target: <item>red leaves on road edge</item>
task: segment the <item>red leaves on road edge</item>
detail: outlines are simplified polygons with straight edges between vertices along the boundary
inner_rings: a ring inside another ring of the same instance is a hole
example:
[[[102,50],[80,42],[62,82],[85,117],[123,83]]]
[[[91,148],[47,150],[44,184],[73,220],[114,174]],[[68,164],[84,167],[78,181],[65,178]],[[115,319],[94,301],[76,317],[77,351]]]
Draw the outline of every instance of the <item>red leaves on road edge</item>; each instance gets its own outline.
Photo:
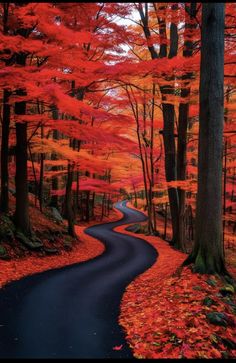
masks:
[[[42,257],[36,256],[28,256],[16,260],[14,259],[7,261],[0,260],[0,288],[7,283],[21,278],[30,275],[52,269],[57,268],[91,259],[103,253],[104,249],[104,245],[98,240],[84,233],[84,230],[91,225],[98,224],[93,222],[88,224],[83,223],[83,226],[76,226],[76,232],[79,238],[79,240],[74,246],[72,251],[68,252],[63,250],[60,255],[55,255]],[[108,221],[116,220],[122,217],[122,213],[116,210],[113,216],[114,217]],[[107,219],[100,223],[108,222]]]
[[[219,294],[219,290],[223,285],[220,279],[214,276],[193,274],[190,268],[185,267],[180,276],[173,274],[185,259],[186,255],[173,249],[164,241],[157,237],[138,235],[153,245],[160,252],[155,264],[143,274],[137,277],[127,288],[121,303],[121,311],[119,322],[126,332],[126,337],[136,358],[158,359],[165,358],[236,358],[236,352],[233,347],[236,343],[235,332],[235,327],[214,325],[208,321],[206,315],[210,312],[223,313],[230,320],[236,323],[228,299]],[[138,237],[135,233],[124,231],[127,225],[116,228],[117,231]],[[215,303],[211,306],[203,305],[203,301],[206,297],[211,298]],[[226,339],[233,345],[231,349],[224,344],[221,338]]]

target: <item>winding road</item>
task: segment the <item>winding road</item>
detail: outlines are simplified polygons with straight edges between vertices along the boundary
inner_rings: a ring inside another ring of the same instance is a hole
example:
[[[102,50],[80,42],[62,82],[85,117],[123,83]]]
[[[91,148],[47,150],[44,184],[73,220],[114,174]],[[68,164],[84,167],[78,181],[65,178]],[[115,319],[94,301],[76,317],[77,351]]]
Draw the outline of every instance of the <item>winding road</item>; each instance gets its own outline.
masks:
[[[150,267],[156,261],[157,253],[155,249],[142,239],[126,235],[113,231],[113,228],[123,224],[143,221],[147,218],[141,213],[125,206],[126,202],[116,203],[116,207],[125,215],[118,221],[90,227],[85,232],[105,243],[106,250],[103,254],[91,260],[29,276],[18,281],[9,284],[0,290],[0,358],[133,358],[132,353],[125,340],[123,331],[118,324],[119,308],[122,296],[127,285],[138,275]],[[113,346],[119,346],[123,345],[121,350],[113,350]]]

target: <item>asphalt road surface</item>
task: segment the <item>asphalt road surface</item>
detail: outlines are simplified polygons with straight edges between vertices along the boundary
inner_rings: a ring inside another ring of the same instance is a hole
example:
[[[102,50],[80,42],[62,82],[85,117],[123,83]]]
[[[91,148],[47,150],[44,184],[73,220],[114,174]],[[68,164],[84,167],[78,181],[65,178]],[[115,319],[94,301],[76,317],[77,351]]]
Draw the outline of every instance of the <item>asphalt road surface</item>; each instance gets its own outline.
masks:
[[[89,261],[68,266],[33,275],[7,285],[0,290],[0,358],[124,358],[133,358],[132,352],[125,341],[123,329],[118,325],[119,308],[121,299],[126,287],[134,278],[147,269],[154,263],[157,257],[157,253],[155,249],[142,239],[114,232],[113,228],[123,224],[143,221],[147,218],[141,213],[126,207],[126,202],[120,202],[115,205],[124,215],[120,221],[89,227],[85,232],[105,243],[106,250],[103,254]],[[122,345],[122,349],[117,351],[112,347]]]

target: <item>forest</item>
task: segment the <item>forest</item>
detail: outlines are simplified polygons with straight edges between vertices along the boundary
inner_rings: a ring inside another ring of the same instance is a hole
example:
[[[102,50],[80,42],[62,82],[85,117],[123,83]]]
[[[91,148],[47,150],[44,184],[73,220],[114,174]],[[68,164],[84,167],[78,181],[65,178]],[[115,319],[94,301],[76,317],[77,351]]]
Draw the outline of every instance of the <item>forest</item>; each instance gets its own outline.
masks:
[[[220,3],[90,2],[0,3],[0,291],[0,358],[36,358],[205,359],[236,359],[236,72],[236,4],[232,2]]]

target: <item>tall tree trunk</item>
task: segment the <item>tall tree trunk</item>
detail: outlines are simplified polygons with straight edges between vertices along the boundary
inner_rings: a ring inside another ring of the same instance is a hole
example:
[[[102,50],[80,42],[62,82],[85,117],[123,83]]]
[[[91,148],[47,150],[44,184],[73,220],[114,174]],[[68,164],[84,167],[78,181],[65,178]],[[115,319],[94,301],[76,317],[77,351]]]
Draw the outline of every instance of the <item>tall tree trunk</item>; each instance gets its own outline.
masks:
[[[2,124],[1,147],[1,188],[0,207],[0,211],[4,213],[8,213],[9,207],[8,182],[9,183],[8,167],[9,141],[9,137],[10,115],[10,106],[8,103],[11,92],[4,88],[3,93],[3,109],[2,120],[3,118]],[[3,27],[2,32],[6,35],[8,31],[8,23],[9,3],[3,3]],[[5,61],[5,65],[10,65],[10,61]]]
[[[147,193],[148,203],[147,208],[148,206],[148,233],[152,235],[155,233],[154,223],[153,212],[153,205],[152,201],[153,197],[152,186],[152,179],[150,174],[151,170],[149,172],[148,158],[147,153],[146,146],[144,146],[144,159],[146,170],[147,182],[148,188]],[[151,159],[150,162],[151,164]]]
[[[28,159],[27,150],[27,122],[17,122],[16,125],[16,174],[15,178],[16,190],[16,201],[15,220],[16,228],[25,234],[30,236],[31,232],[29,213],[28,186],[27,173],[27,157]],[[26,115],[26,101],[15,102],[15,115]],[[23,53],[18,53],[16,56],[16,62],[18,65],[25,66],[27,56]],[[26,92],[22,89],[16,91],[17,95],[21,96],[25,96]]]
[[[76,206],[76,213],[79,214],[81,209],[80,201],[79,194],[80,196],[79,185],[79,169],[77,169],[76,172],[76,198],[75,196],[76,200],[75,202]]]
[[[148,172],[147,159],[147,155],[145,155],[145,147],[144,150],[144,154],[143,152],[143,148],[141,138],[140,124],[138,108],[136,101],[135,102],[135,106],[132,101],[130,91],[129,93],[128,88],[126,88],[127,95],[129,99],[130,103],[136,123],[136,132],[138,140],[139,152],[141,161],[143,178],[144,184],[145,195],[146,203],[146,207],[148,211],[148,233],[152,233],[152,226],[150,212],[150,207],[148,189]]]
[[[230,197],[231,203],[234,199],[234,191],[235,177],[235,168],[234,166],[234,171],[232,179],[232,186],[231,199]]]
[[[9,143],[9,136],[10,114],[10,105],[8,104],[9,98],[11,93],[8,90],[4,89],[3,92],[3,115],[1,145],[1,192],[0,207],[0,211],[7,214],[9,207],[8,184],[9,181],[8,172],[8,165]]]
[[[31,152],[30,144],[28,142],[28,149],[31,162],[32,166],[33,173],[34,177],[35,184],[34,195],[35,203],[35,207],[37,207],[37,202],[38,188],[38,184],[35,168],[34,163],[33,156]]]
[[[75,232],[74,223],[75,217],[73,209],[73,200],[72,189],[73,177],[73,173],[74,165],[73,165],[68,162],[67,182],[66,185],[65,204],[65,208],[66,216],[68,223],[68,233],[73,237],[77,237]]]
[[[176,155],[174,135],[174,119],[175,115],[174,110],[174,105],[166,102],[166,96],[174,92],[170,85],[160,87],[163,102],[162,105],[164,125],[163,134],[165,157],[165,169],[167,181],[171,181],[176,180],[177,173],[176,172],[177,167],[176,162]],[[168,191],[172,224],[172,244],[176,244],[179,237],[179,202],[177,188],[169,188]],[[157,16],[159,26],[160,38],[161,42],[159,56],[153,45],[148,47],[152,59],[167,57],[167,38],[165,17],[161,18],[158,15],[158,11],[156,3],[153,3]],[[176,24],[171,23],[170,34],[170,48],[168,57],[171,58],[177,55],[178,45],[178,30]],[[148,7],[145,7],[145,14],[141,4],[138,9],[143,26],[143,29],[146,39],[149,40],[151,35],[148,23]],[[172,9],[176,10],[176,4],[172,4]],[[159,8],[163,11],[166,9],[163,5]],[[168,81],[172,79],[168,77],[163,76]]]
[[[104,216],[104,207],[106,195],[106,193],[103,194],[102,203],[101,218],[100,220],[102,221]]]
[[[177,161],[177,180],[186,180],[186,172],[187,158],[186,154],[187,150],[187,131],[188,123],[189,107],[190,85],[190,81],[193,73],[188,72],[182,76],[182,80],[185,81],[184,86],[181,90],[181,98],[185,98],[187,102],[179,104],[178,136]],[[185,223],[185,205],[186,193],[184,189],[178,188],[179,204],[179,236],[177,240],[176,247],[184,252],[186,251],[186,247],[185,242],[186,238]],[[189,9],[187,2],[185,5],[186,13],[186,18],[185,29],[191,31],[197,28],[197,22],[193,22],[194,17],[196,16],[196,12],[197,4],[192,2]],[[194,43],[190,38],[189,33],[184,42],[183,57],[191,57],[193,52]]]
[[[79,165],[77,162],[76,169],[76,194],[75,199],[76,197],[75,203],[76,207],[75,208],[75,213],[80,215],[80,218],[82,218],[82,209],[81,194],[79,190],[80,175],[79,170]],[[77,149],[79,153],[81,145],[81,140],[78,140],[77,143]]]
[[[58,209],[58,195],[52,195],[51,197],[50,206]],[[59,184],[58,178],[59,177],[56,176],[52,177],[52,189],[54,190],[58,190]],[[58,120],[58,109],[53,104],[52,109],[52,116],[53,120]],[[53,139],[59,139],[59,135],[58,130],[53,130]],[[57,160],[58,158],[56,153],[54,153],[51,155],[51,159],[53,160]],[[57,166],[53,166],[52,169],[53,171],[57,171],[59,167]]]
[[[107,215],[109,218],[110,212],[110,194],[108,194],[107,205]]]
[[[179,112],[178,135],[178,141],[177,164],[177,180],[186,180],[186,171],[187,159],[186,155],[187,147],[187,129],[188,123],[189,103],[180,103],[179,108]],[[179,234],[178,238],[176,242],[176,247],[184,252],[186,251],[185,240],[186,235],[185,232],[185,205],[186,193],[184,189],[178,188],[179,206],[179,216],[178,214],[179,222]],[[190,95],[190,90],[189,89],[185,90],[181,90],[181,97],[186,97]]]
[[[92,212],[92,217],[94,220],[95,215],[94,211],[95,207],[95,194],[97,193],[93,192],[92,197],[92,204],[91,208]]]
[[[153,234],[157,233],[156,232],[156,215],[155,206],[153,202],[153,198],[154,192],[153,194],[154,182],[154,175],[155,171],[154,166],[153,149],[154,145],[154,124],[155,104],[155,94],[156,92],[155,85],[153,82],[152,89],[152,97],[151,116],[150,135],[150,158],[149,156],[150,162],[150,180],[149,195],[152,212],[152,218]]]
[[[175,126],[175,112],[174,105],[166,102],[168,95],[173,94],[174,89],[169,85],[165,86],[160,86],[162,98],[162,108],[164,125],[163,130],[163,136],[165,156],[165,168],[166,178],[167,182],[176,180],[177,176],[177,162],[176,157],[175,136],[174,132]],[[169,199],[170,209],[172,228],[172,239],[171,243],[175,246],[178,242],[179,236],[179,202],[178,193],[176,188],[168,188],[168,195]],[[178,47],[178,32],[176,24],[171,23],[170,34],[170,47],[169,51],[168,58],[171,58],[177,55]],[[164,49],[164,45],[161,52],[160,57],[167,57],[167,45]],[[165,20],[162,20],[162,27],[163,37],[167,33],[163,31],[166,26]],[[172,79],[174,77],[164,77],[167,81]],[[164,42],[167,39],[163,39]]]
[[[165,241],[166,239],[167,230],[168,216],[168,204],[166,201],[165,206],[165,212],[164,227],[164,235],[163,237]]]
[[[40,155],[40,170],[39,187],[38,194],[40,210],[42,213],[43,209],[43,187],[44,169],[44,155],[42,152]],[[41,126],[41,136],[42,140],[44,136],[44,128],[45,127]]]
[[[86,219],[85,217],[86,222],[89,222],[90,218],[90,191],[86,191]]]
[[[137,193],[136,192],[135,185],[133,182],[134,196],[134,207],[138,208],[137,207]],[[132,193],[131,196],[132,198]]]
[[[162,103],[163,110],[164,124],[163,132],[163,136],[165,153],[165,169],[167,183],[171,181],[176,180],[176,152],[174,134],[174,105],[170,104]],[[178,239],[179,233],[179,217],[178,219],[179,211],[179,203],[178,196],[176,188],[168,188],[168,193],[170,208],[172,228],[172,244],[176,244]]]
[[[212,274],[217,273],[222,274],[226,272],[223,250],[222,237],[222,151],[224,104],[224,12],[225,3],[203,3],[202,13],[201,48],[200,85],[200,109],[199,132],[198,163],[198,186],[196,216],[196,231],[193,251],[185,262],[185,264],[193,261],[195,272]]]
[[[224,148],[224,165],[223,172],[224,170],[223,189],[223,225],[223,253],[224,251],[225,239],[225,235],[226,219],[225,221],[226,215],[226,195],[227,177],[227,137],[225,137]]]
[[[17,123],[16,126],[16,176],[15,180],[16,186],[16,203],[15,220],[16,228],[23,232],[24,234],[29,235],[31,234],[29,214],[28,187],[27,174],[27,123]],[[17,102],[15,105],[15,114],[25,114],[25,102]]]
[[[175,125],[175,109],[173,104],[165,103],[162,102],[163,118],[164,119],[163,136],[165,155],[165,166],[166,178],[167,182],[169,181],[173,181],[177,179],[177,164],[174,127]],[[179,235],[179,202],[178,193],[176,188],[168,188],[168,192],[170,208],[171,215],[172,229],[172,244],[175,245],[178,243]],[[172,58],[177,55],[178,47],[178,32],[177,25],[171,22],[170,33],[170,47],[169,51],[168,58]],[[166,87],[164,86],[160,87],[161,92],[162,96],[162,100],[165,101],[168,94],[173,94],[174,90],[173,88],[167,85]],[[173,11],[177,5],[172,5]],[[165,78],[168,80],[168,77]]]

